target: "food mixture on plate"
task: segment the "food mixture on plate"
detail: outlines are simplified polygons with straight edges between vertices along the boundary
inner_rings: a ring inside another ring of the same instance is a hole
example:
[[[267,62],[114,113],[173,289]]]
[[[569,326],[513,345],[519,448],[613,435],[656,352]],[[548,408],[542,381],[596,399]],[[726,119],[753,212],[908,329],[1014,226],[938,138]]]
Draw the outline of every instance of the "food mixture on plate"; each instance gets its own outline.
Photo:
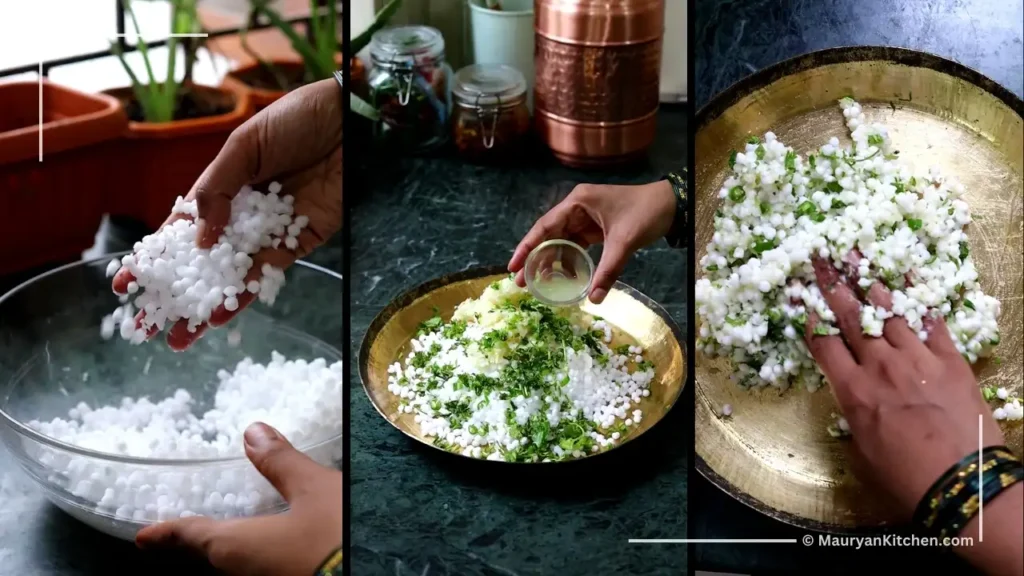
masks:
[[[656,371],[638,346],[626,344],[612,347],[613,330],[603,319],[584,313],[578,307],[554,308],[543,305],[508,277],[487,287],[479,298],[461,302],[448,323],[437,315],[422,324],[405,361],[389,366],[389,391],[400,397],[400,412],[413,414],[423,433],[432,437],[439,447],[471,457],[514,462],[547,462],[578,458],[618,444],[644,417],[637,405],[649,392]]]
[[[742,152],[733,152],[728,159],[731,171],[720,191],[721,206],[714,218],[714,235],[700,264],[705,274],[696,284],[696,310],[700,323],[697,346],[707,355],[731,358],[737,369],[732,378],[742,386],[788,388],[795,383],[813,391],[823,383],[823,376],[810,355],[803,339],[809,311],[822,319],[814,328],[816,334],[838,334],[834,317],[815,282],[812,257],[828,258],[863,289],[881,281],[892,291],[892,312],[864,304],[860,321],[865,333],[879,338],[886,317],[902,315],[923,341],[929,336],[921,323],[928,313],[942,314],[959,351],[972,364],[990,355],[999,343],[1000,301],[982,292],[965,228],[972,220],[962,184],[933,166],[927,173],[914,173],[901,162],[884,125],[867,122],[861,105],[849,97],[839,101],[853,145],[843,147],[835,136],[814,153],[802,155],[780,142],[772,132],[750,139]],[[999,392],[1006,405],[994,411],[997,418],[1022,418],[1021,401]]]

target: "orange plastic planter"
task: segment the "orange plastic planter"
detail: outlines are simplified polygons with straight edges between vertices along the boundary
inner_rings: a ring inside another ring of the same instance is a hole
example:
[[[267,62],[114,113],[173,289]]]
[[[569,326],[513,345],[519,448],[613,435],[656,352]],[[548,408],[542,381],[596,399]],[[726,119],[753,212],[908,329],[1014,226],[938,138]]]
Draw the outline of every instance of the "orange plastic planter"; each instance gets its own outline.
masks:
[[[140,220],[153,230],[159,227],[169,214],[175,199],[188,193],[197,179],[222,148],[232,131],[252,116],[252,109],[248,93],[229,89],[203,86],[191,86],[193,90],[207,97],[228,99],[235,104],[232,112],[214,116],[161,123],[129,122],[126,135],[120,147],[126,174],[115,184],[108,212],[117,216],[127,216]],[[124,103],[133,99],[130,87],[106,91]]]
[[[255,62],[240,66],[226,75],[221,85],[232,90],[248,92],[253,106],[254,113],[259,112],[288,93],[284,90],[260,88],[253,86],[253,80],[257,78],[268,80],[272,78],[269,72],[262,70],[262,64]],[[297,84],[303,84],[305,68],[301,60],[289,59],[271,59],[266,61],[278,70],[288,80]],[[365,73],[357,59],[353,59],[352,79],[365,77]],[[341,54],[336,54],[335,62],[340,68],[342,61]]]
[[[125,132],[128,120],[119,102],[110,96],[87,94],[43,80],[43,161],[39,162],[39,84],[35,82],[0,84],[0,213],[7,218],[7,225],[0,228],[0,274],[12,273],[49,263],[76,259],[92,245],[106,206],[106,191],[120,172],[115,140]]]

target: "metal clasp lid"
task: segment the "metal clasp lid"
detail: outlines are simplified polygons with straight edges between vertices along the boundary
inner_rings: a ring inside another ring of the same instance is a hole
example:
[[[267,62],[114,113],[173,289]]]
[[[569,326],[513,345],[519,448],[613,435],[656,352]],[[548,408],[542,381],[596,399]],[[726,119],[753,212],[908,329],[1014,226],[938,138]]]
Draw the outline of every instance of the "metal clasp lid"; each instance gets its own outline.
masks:
[[[483,94],[477,94],[475,101],[475,108],[481,127],[481,133],[483,144],[486,149],[491,149],[494,144],[497,122],[501,112],[501,100],[500,96],[495,96],[497,100],[497,106],[488,107],[492,109],[489,113],[486,107],[480,105],[480,100]],[[490,134],[487,133],[486,120],[490,118]]]

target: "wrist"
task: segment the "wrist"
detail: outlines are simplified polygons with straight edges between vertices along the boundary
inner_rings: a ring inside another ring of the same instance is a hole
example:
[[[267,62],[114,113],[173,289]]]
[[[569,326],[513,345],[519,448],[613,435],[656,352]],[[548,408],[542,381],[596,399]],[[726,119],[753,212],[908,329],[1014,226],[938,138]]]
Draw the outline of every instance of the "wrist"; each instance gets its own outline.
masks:
[[[657,216],[654,222],[654,230],[659,238],[668,234],[671,230],[675,211],[675,200],[671,185],[668,180],[661,180],[648,185],[652,195],[656,198]]]
[[[671,247],[678,248],[685,246],[688,241],[687,210],[687,195],[686,170],[681,173],[669,173],[664,181],[658,183],[667,187],[667,191],[671,192],[672,203],[669,212],[671,219],[663,234]]]
[[[984,507],[983,514],[974,517],[965,527],[960,536],[970,540],[961,540],[962,544],[953,548],[957,554],[987,574],[998,575],[1018,575],[1024,573],[1024,559],[1020,553],[1020,544],[1024,536],[1024,518],[1020,512],[1024,507],[1024,483],[1019,482],[1006,490]]]
[[[342,574],[343,565],[342,562],[342,546],[338,546],[328,555],[315,572],[314,576],[338,576]]]

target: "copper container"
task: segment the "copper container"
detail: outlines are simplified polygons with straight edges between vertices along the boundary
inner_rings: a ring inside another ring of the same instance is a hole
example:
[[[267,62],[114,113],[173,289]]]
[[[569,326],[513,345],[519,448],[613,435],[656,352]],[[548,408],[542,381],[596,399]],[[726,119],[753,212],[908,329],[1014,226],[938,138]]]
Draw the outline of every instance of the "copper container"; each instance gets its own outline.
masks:
[[[644,154],[654,140],[658,110],[661,43],[664,31],[664,0],[535,0],[535,121],[539,134],[560,161],[570,166],[583,167],[629,161]]]

